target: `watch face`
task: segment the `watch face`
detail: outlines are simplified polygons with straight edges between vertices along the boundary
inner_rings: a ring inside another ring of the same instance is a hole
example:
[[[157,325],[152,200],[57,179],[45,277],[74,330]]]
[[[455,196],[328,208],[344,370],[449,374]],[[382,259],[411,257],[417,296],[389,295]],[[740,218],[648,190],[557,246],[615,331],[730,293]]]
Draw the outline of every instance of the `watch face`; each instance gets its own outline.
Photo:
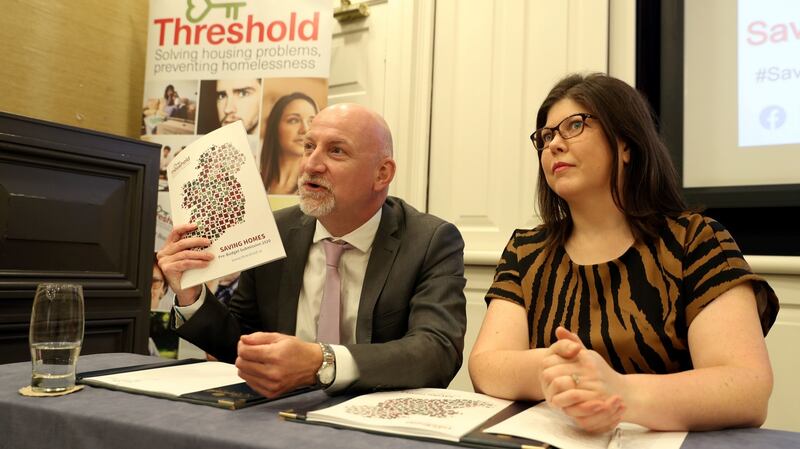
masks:
[[[332,384],[335,378],[336,373],[335,362],[335,355],[330,346],[319,342],[323,355],[323,362],[317,373],[317,379],[319,383],[326,387]]]
[[[333,366],[329,365],[320,369],[319,374],[319,379],[322,384],[327,385],[331,384],[334,379],[334,370]]]

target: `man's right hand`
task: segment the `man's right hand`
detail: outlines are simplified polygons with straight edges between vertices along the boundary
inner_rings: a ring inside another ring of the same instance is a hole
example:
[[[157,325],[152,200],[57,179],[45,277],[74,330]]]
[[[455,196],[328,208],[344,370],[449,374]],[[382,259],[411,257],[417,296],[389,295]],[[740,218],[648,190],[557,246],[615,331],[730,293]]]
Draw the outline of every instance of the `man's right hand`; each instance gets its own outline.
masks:
[[[242,335],[237,346],[237,358],[235,364],[238,369],[238,375],[253,389],[268,398],[274,398],[303,386],[308,386],[316,384],[316,374],[322,364],[323,358],[322,351],[318,343],[304,342],[296,337],[278,333],[257,332],[249,335]]]
[[[158,265],[165,277],[166,282],[175,293],[180,306],[187,306],[193,304],[199,297],[203,285],[188,288],[182,291],[180,284],[183,272],[191,269],[207,267],[214,256],[210,252],[197,250],[194,248],[205,248],[211,244],[211,240],[201,237],[183,238],[185,234],[196,229],[198,225],[192,224],[176,225],[167,237],[164,247],[157,253]]]

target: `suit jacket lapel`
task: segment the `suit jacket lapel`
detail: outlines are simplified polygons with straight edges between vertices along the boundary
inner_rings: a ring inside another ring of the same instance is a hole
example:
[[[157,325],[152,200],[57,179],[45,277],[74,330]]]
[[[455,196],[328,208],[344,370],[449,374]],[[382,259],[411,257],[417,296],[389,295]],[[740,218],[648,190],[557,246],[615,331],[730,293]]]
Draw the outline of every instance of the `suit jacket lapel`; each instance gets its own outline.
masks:
[[[359,304],[356,331],[356,343],[370,343],[372,334],[373,309],[383,289],[396,257],[400,243],[400,239],[394,235],[399,227],[399,212],[395,211],[388,203],[384,203],[382,210],[382,215],[372,248],[366,271]]]
[[[307,216],[302,216],[297,225],[289,230],[287,237],[288,241],[284,242],[287,252],[287,256],[279,290],[277,307],[278,311],[278,321],[277,332],[289,335],[294,335],[296,330],[297,311],[299,296],[302,285],[304,270],[314,235],[316,220]]]

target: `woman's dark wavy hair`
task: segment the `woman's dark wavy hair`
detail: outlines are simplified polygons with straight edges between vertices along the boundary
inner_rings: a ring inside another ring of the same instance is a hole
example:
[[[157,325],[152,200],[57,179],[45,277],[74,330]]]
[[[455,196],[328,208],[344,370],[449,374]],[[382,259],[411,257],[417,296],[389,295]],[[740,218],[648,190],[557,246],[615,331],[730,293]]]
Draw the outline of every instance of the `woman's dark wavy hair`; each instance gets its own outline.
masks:
[[[313,106],[315,113],[319,111],[314,99],[301,92],[295,92],[281,97],[276,102],[272,108],[266,122],[266,126],[265,135],[260,157],[260,170],[265,189],[269,189],[270,184],[279,177],[279,160],[281,151],[278,127],[285,108],[290,103],[295,100],[304,100]]]
[[[174,93],[175,93],[175,89],[173,85],[170,84],[165,87],[165,90],[163,96],[164,99],[168,100],[168,105],[173,105],[174,103],[174,99],[167,95],[170,90]]]
[[[637,90],[620,80],[601,73],[593,73],[588,75],[572,74],[559,81],[552,89],[538,110],[536,122],[537,129],[546,125],[548,112],[553,105],[563,99],[570,99],[584,107],[601,124],[610,149],[612,158],[610,188],[614,202],[624,214],[637,240],[648,240],[656,237],[665,216],[676,216],[687,210],[681,194],[678,175],[666,148],[657,131],[653,112],[649,104]],[[549,187],[540,162],[537,190],[539,211],[549,245],[563,245],[571,232],[573,224],[568,204]],[[624,167],[621,191],[616,181],[618,177],[618,140],[628,147],[631,159]]]

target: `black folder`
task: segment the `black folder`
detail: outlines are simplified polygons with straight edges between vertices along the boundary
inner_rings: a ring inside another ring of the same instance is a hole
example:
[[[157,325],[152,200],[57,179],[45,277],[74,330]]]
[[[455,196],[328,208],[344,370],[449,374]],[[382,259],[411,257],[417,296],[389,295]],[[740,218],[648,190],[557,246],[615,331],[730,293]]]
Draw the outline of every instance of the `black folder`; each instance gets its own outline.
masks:
[[[131,393],[222,408],[230,410],[234,410],[314,390],[314,387],[304,387],[279,397],[270,399],[263,396],[253,390],[244,382],[221,386],[194,392],[177,395],[173,395],[160,392],[114,385],[99,381],[93,378],[114,374],[157,369],[174,366],[202,363],[207,361],[200,359],[183,359],[185,360],[170,361],[78,373],[76,383]]]

